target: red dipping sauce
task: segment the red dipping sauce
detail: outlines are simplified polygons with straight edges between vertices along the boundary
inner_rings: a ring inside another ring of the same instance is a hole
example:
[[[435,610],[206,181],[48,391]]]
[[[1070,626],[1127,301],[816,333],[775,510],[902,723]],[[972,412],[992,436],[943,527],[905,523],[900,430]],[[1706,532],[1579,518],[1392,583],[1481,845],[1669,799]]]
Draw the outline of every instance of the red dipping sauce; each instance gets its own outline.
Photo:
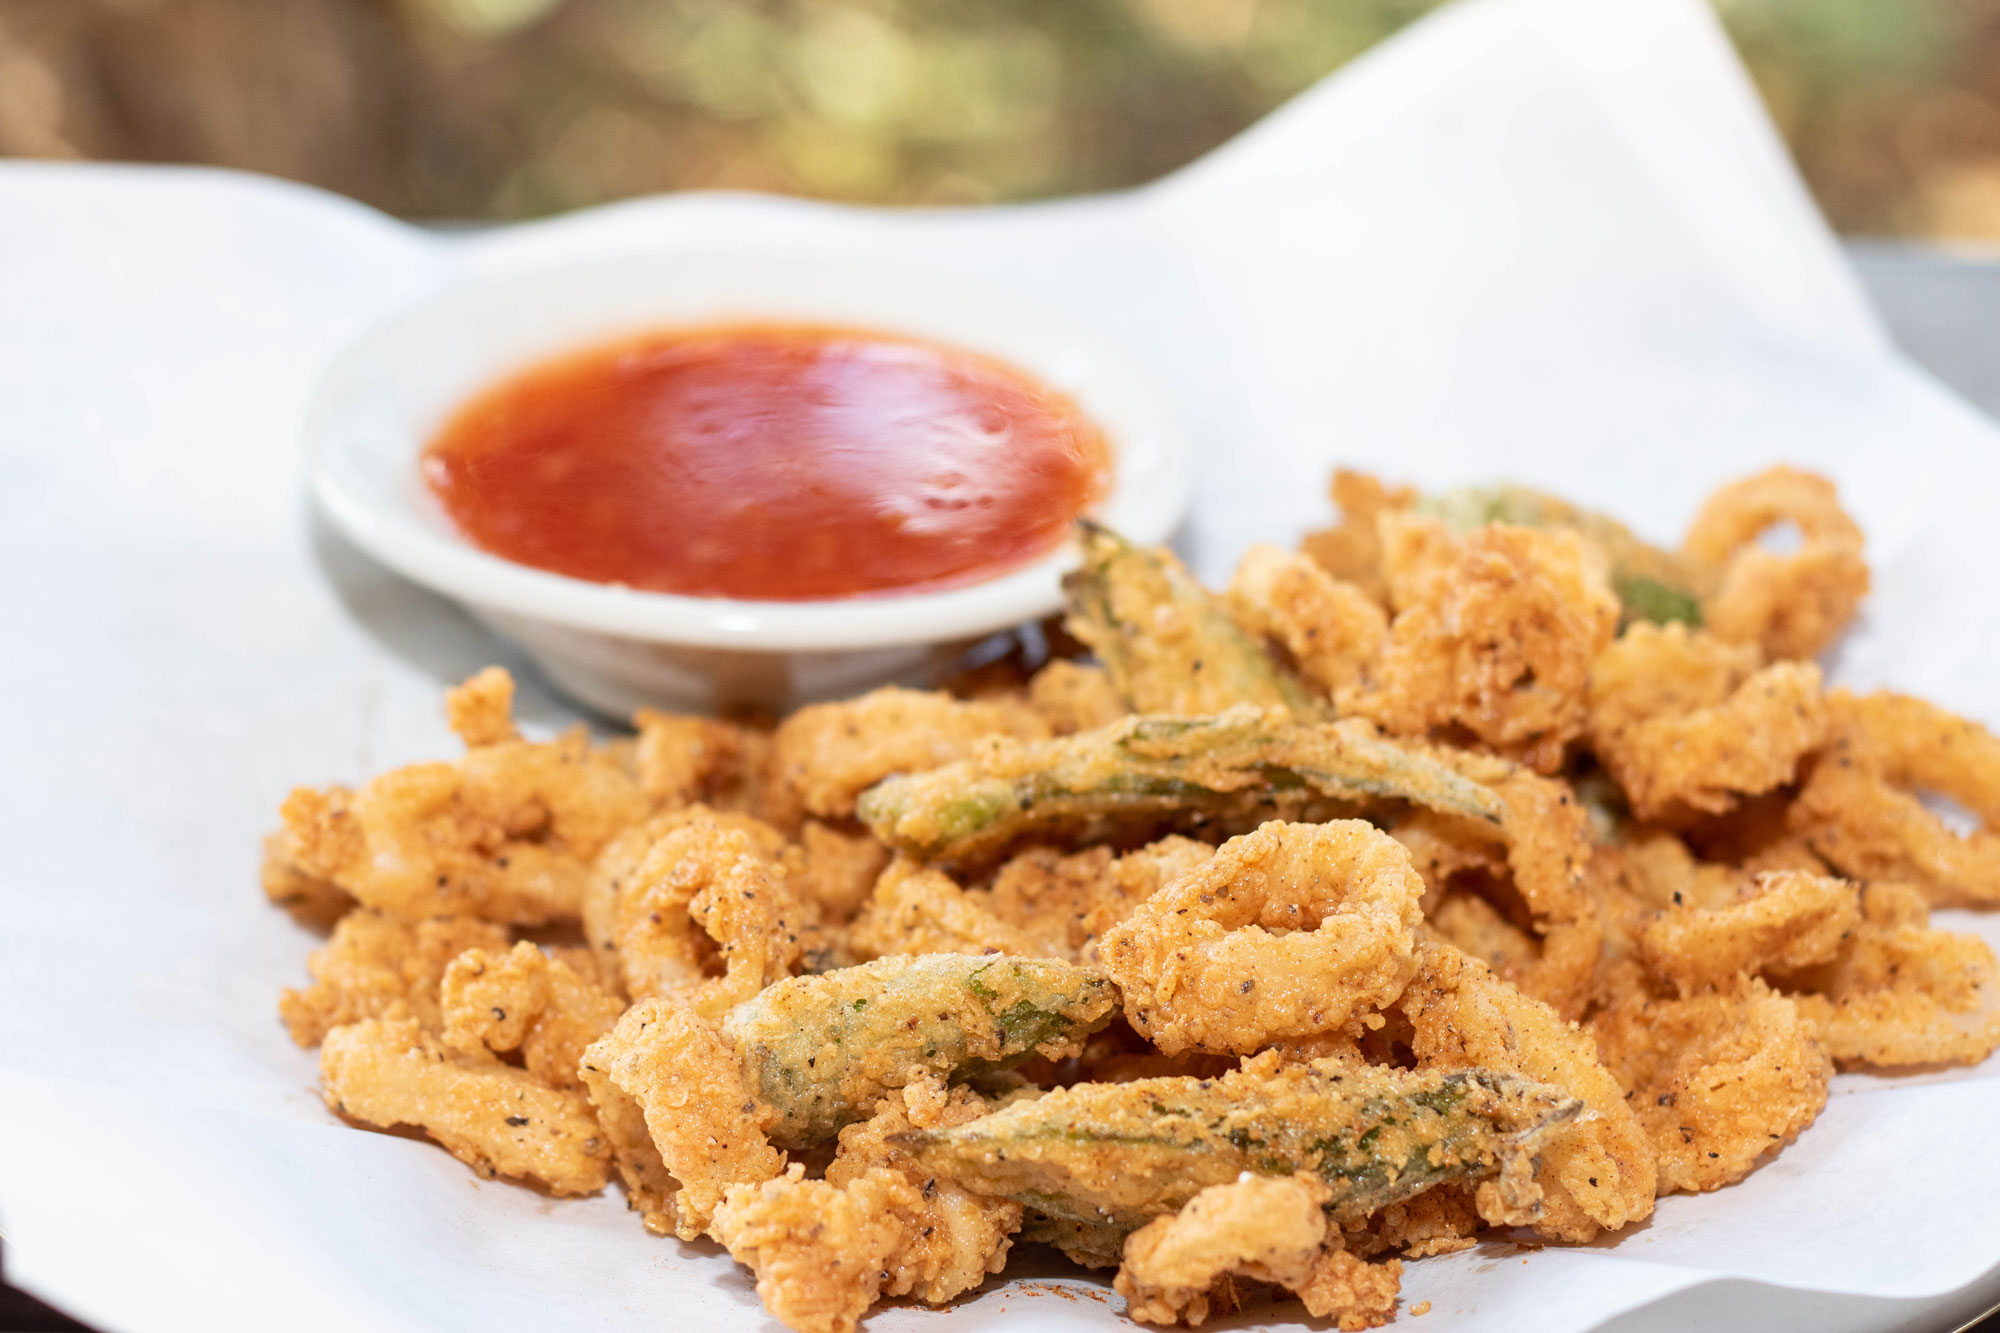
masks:
[[[1111,461],[1104,436],[1067,398],[1007,364],[947,346],[855,329],[761,324],[675,330],[589,350],[530,369],[480,394],[451,419],[423,455],[425,478],[459,529],[477,546],[507,559],[578,578],[670,593],[766,600],[809,600],[947,588],[993,577],[1050,552],[1107,487]]]

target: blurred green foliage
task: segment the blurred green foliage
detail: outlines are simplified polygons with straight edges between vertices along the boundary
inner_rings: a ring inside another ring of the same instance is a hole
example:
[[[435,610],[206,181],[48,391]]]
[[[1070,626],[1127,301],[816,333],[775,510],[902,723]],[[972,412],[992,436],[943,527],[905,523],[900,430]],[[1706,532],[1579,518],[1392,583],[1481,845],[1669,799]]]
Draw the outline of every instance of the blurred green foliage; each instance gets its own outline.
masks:
[[[1191,159],[1433,7],[1433,0],[493,0],[0,0],[0,154],[213,162],[310,180],[410,217],[522,218],[667,188],[724,187],[894,203],[957,203],[1032,198],[1137,184]],[[2000,238],[2000,0],[1717,0],[1719,9],[1830,217],[1849,231]]]

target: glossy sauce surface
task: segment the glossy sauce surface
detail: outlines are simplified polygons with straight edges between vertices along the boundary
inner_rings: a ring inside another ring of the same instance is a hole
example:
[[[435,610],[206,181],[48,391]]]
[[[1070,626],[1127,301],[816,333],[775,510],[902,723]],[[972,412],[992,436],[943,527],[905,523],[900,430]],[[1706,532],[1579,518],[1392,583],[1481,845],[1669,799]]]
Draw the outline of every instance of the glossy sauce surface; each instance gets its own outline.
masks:
[[[1048,553],[1108,486],[1111,456],[1102,434],[1063,396],[1009,365],[952,347],[859,330],[783,325],[736,325],[670,331],[589,350],[528,370],[478,395],[452,418],[423,455],[425,479],[459,529],[475,544],[507,559],[588,580],[666,592],[766,600],[809,600],[938,589],[989,578]]]

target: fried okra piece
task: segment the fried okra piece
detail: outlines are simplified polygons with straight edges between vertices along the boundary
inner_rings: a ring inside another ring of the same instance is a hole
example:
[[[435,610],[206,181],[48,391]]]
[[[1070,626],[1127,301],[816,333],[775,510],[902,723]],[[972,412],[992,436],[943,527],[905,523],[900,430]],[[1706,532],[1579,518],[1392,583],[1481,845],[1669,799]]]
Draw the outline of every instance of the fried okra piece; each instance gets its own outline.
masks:
[[[1639,940],[1645,965],[1670,981],[1683,997],[1768,970],[1791,971],[1832,960],[1861,921],[1855,886],[1841,880],[1799,872],[1758,873],[1746,886],[1738,902],[1707,908],[1689,903],[1669,908],[1645,927]]]
[[[1238,705],[1287,710],[1309,718],[1318,708],[1304,684],[1231,617],[1222,600],[1194,579],[1168,549],[1137,547],[1107,528],[1085,521],[1079,524],[1083,555],[1080,567],[1064,577],[1068,631],[1095,652],[1124,700],[1139,712],[1205,716]]]
[[[1420,1070],[1507,1070],[1582,1102],[1591,1114],[1571,1120],[1537,1148],[1543,1164],[1536,1178],[1544,1195],[1541,1215],[1531,1225],[1553,1239],[1580,1242],[1650,1216],[1658,1177],[1650,1139],[1625,1099],[1625,1090],[1601,1061],[1591,1034],[1497,977],[1484,965],[1445,943],[1429,943],[1420,948],[1418,972],[1397,1004],[1412,1024],[1411,1045]],[[1486,1200],[1482,1200],[1481,1216],[1489,1216]]]
[[[1230,611],[1244,628],[1282,644],[1307,680],[1338,704],[1369,683],[1370,673],[1387,640],[1388,622],[1380,605],[1354,585],[1339,582],[1309,558],[1262,544],[1251,547],[1240,562],[1227,593]]]
[[[1498,825],[1505,807],[1494,794],[1437,760],[1379,738],[1366,722],[1303,723],[1245,706],[1208,718],[1135,716],[1098,731],[1047,742],[991,742],[971,758],[922,774],[890,779],[862,794],[857,813],[884,843],[918,859],[970,864],[995,857],[1010,845],[1033,838],[1065,837],[1097,842],[1124,830],[1170,824],[1198,827],[1220,823],[1253,827],[1265,818],[1334,813],[1333,808],[1398,799]]]
[[[1724,641],[1757,644],[1766,660],[1809,659],[1831,644],[1851,619],[1870,582],[1861,528],[1840,504],[1835,487],[1824,477],[1787,467],[1777,467],[1719,488],[1702,506],[1683,541],[1682,556],[1685,562],[1707,570],[1715,588],[1705,604],[1707,626]],[[1801,540],[1794,550],[1781,553],[1758,544],[1760,536],[1784,523],[1795,527]]]
[[[1212,858],[1141,903],[1101,941],[1105,969],[1123,993],[1125,1015],[1133,1028],[1170,1056],[1189,1049],[1247,1055],[1277,1042],[1341,1032],[1356,1018],[1392,1004],[1414,971],[1414,947],[1424,887],[1402,845],[1363,821],[1347,820],[1321,824],[1270,823],[1224,844]]]
[[[776,1114],[768,1130],[772,1141],[788,1148],[828,1142],[846,1125],[866,1117],[878,1099],[923,1073],[971,1075],[1006,1068],[1037,1055],[1059,1060],[1079,1053],[1084,1037],[1108,1024],[1117,1006],[1116,991],[1101,973],[1057,961],[985,955],[937,954],[890,957],[816,976],[780,981],[729,1013],[722,1032],[740,1053],[751,1089]]]
[[[1629,1101],[1652,1141],[1658,1166],[1660,1192],[1712,1190],[1744,1177],[1766,1153],[1775,1153],[1811,1124],[1825,1104],[1834,1065],[1792,1001],[1769,990],[1761,981],[1747,980],[1719,991],[1673,1000],[1629,999],[1595,1016],[1591,1025],[1602,1058],[1631,1095]]]
[[[1583,733],[1589,665],[1615,634],[1620,607],[1608,584],[1602,554],[1573,531],[1490,525],[1457,539],[1435,521],[1415,516],[1392,516],[1383,523],[1394,616],[1386,648],[1374,668],[1375,688],[1354,698],[1353,709],[1395,735],[1449,740],[1466,735],[1545,774],[1560,769],[1568,743]]]
[[[474,947],[456,957],[445,971],[439,995],[445,1043],[460,1051],[521,1052],[524,1067],[555,1088],[580,1088],[578,1069],[584,1050],[611,1029],[626,1006],[622,1000],[525,940],[504,953]]]
[[[1743,796],[1761,794],[1792,782],[1802,757],[1822,744],[1828,729],[1819,669],[1811,663],[1783,662],[1764,667],[1754,646],[1731,644],[1678,625],[1636,625],[1597,656],[1590,669],[1588,730],[1592,751],[1620,785],[1635,816],[1648,821],[1679,808],[1717,814],[1733,809]]]
[[[588,1083],[600,1075],[637,1105],[664,1166],[681,1187],[673,1202],[675,1233],[688,1241],[706,1233],[728,1186],[769,1181],[783,1170],[784,1158],[769,1142],[764,1131],[772,1116],[752,1095],[736,1052],[692,1010],[669,999],[656,998],[637,1001],[608,1034],[585,1051],[581,1070]]]
[[[1164,1077],[1113,1084],[1085,1083],[1053,1091],[954,1127],[912,1132],[905,1143],[921,1163],[981,1194],[1014,1199],[1048,1217],[1132,1229],[1182,1208],[1204,1187],[1236,1181],[1243,1173],[1284,1177],[1306,1171],[1330,1187],[1323,1206],[1337,1220],[1357,1219],[1440,1183],[1488,1180],[1516,1156],[1528,1164],[1551,1130],[1577,1114],[1582,1103],[1547,1086],[1509,1074],[1475,1071],[1421,1073],[1333,1058],[1291,1064],[1269,1051],[1218,1078]]]
[[[635,998],[671,996],[712,1020],[788,973],[801,954],[801,908],[790,893],[783,870],[759,855],[757,846],[746,833],[704,819],[675,828],[654,844],[616,891],[614,939],[626,989]]]
[[[505,950],[509,942],[506,928],[470,916],[440,917],[410,923],[361,907],[342,917],[327,944],[309,955],[307,967],[313,983],[304,989],[287,989],[280,994],[279,1012],[294,1040],[301,1046],[317,1046],[331,1029],[366,1019],[412,1019],[427,1033],[440,1034],[444,1026],[439,1000],[440,984],[451,961],[467,949]]]
[[[1422,513],[1439,519],[1460,535],[1494,522],[1530,528],[1560,528],[1574,530],[1602,550],[1608,559],[1611,586],[1621,605],[1620,629],[1643,623],[1701,625],[1702,597],[1714,582],[1707,568],[1644,541],[1619,521],[1546,493],[1511,484],[1491,486],[1460,488],[1421,498],[1415,507]]]
[[[966,757],[982,739],[997,735],[1033,740],[1049,736],[1049,728],[1033,710],[1019,703],[962,701],[944,693],[885,687],[851,700],[806,706],[787,717],[772,736],[771,779],[786,795],[770,798],[775,805],[794,801],[804,812],[824,818],[843,818],[853,813],[857,795],[891,774],[922,772]]]
[[[531,1073],[490,1059],[456,1055],[410,1020],[369,1019],[329,1031],[320,1052],[323,1095],[329,1107],[348,1118],[386,1129],[401,1125],[416,1126],[484,1177],[498,1176],[534,1180],[560,1196],[594,1193],[607,1182],[611,1156],[587,1101],[580,1092],[553,1088]]]
[[[1042,667],[1028,682],[1029,704],[1044,718],[1055,736],[1069,735],[1111,724],[1132,711],[1104,668],[1059,658]]]
[[[1401,1261],[1370,1265],[1345,1252],[1337,1230],[1331,1229],[1321,1207],[1332,1194],[1324,1182],[1310,1176],[1278,1177],[1246,1175],[1236,1181],[1203,1189],[1176,1215],[1154,1219],[1127,1239],[1114,1288],[1127,1299],[1129,1316],[1142,1323],[1201,1325],[1209,1316],[1220,1285],[1232,1275],[1275,1284],[1302,1297],[1314,1318],[1334,1320],[1342,1330],[1376,1327],[1391,1317],[1400,1287]]]
[[[473,915],[508,924],[533,925],[576,918],[591,863],[616,834],[645,817],[648,801],[618,761],[592,749],[580,730],[543,744],[501,735],[493,716],[494,678],[481,674],[476,703],[462,698],[453,711],[477,743],[457,763],[417,763],[380,775],[359,788],[295,789],[282,805],[285,861],[308,876],[331,882],[366,905],[410,921],[441,915]]]
[[[991,898],[987,893],[971,894],[942,872],[899,858],[882,874],[869,901],[850,926],[849,944],[861,958],[945,953],[1038,956],[1046,952],[1024,932],[998,918],[979,900]]]

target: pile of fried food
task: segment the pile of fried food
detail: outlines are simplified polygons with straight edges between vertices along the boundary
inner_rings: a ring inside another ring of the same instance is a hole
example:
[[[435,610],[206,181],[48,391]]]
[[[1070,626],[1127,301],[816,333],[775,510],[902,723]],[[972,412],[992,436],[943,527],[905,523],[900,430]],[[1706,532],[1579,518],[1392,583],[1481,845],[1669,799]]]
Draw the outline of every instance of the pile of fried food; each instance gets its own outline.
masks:
[[[1671,553],[1558,498],[1507,486],[1427,496],[1342,471],[1332,487],[1343,521],[1292,552],[1259,545],[1216,595],[1167,554],[1086,526],[1065,624],[1044,664],[1004,658],[937,693],[892,688],[800,709],[773,727],[641,711],[633,739],[527,741],[511,722],[512,680],[491,668],[451,692],[447,710],[467,754],[288,797],[267,851],[268,896],[333,930],[280,1010],[297,1042],[320,1047],[325,1101],[353,1124],[416,1127],[479,1172],[579,1196],[617,1181],[653,1233],[715,1238],[753,1272],[768,1310],[800,1333],[845,1333],[880,1298],[946,1302],[999,1272],[1015,1242],[1040,1242],[1115,1276],[1135,1320],[1194,1324],[1253,1299],[1291,1299],[1348,1329],[1393,1315],[1403,1260],[1466,1248],[1489,1228],[1578,1243],[1648,1217],[1659,1194],[1720,1188],[1774,1155],[1816,1119],[1835,1068],[1977,1063],[2000,1044],[2000,975],[1984,942],[1930,928],[1932,907],[2000,902],[2000,740],[1914,697],[1825,691],[1814,659],[1849,622],[1868,583],[1860,532],[1825,479],[1782,467],[1722,488]],[[1950,798],[1987,825],[1958,833],[1923,800]]]

